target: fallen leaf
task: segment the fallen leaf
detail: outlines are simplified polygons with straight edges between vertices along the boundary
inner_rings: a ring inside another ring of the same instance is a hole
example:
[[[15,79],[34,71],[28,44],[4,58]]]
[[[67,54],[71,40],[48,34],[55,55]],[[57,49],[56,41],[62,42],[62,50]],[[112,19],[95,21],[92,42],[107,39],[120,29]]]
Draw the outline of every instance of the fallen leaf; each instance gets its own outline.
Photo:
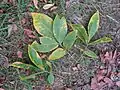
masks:
[[[53,4],[45,4],[43,7],[44,11],[45,10],[49,9],[54,6],[54,2]]]
[[[0,13],[3,13],[3,11],[4,10],[0,9]]]
[[[0,56],[0,67],[7,67],[8,68],[9,67],[8,58],[7,57],[2,55],[1,53]]]
[[[105,77],[104,80],[104,82],[108,84],[109,86],[110,87],[114,85],[113,81],[109,78],[107,77]]]
[[[10,36],[13,29],[13,25],[8,25],[8,34],[6,38],[8,38]]]
[[[17,51],[17,54],[18,58],[24,58],[22,56],[22,52],[21,51]]]
[[[5,90],[2,88],[0,88],[0,90]]]
[[[119,88],[120,86],[120,81],[117,81],[116,84]]]
[[[38,0],[33,0],[34,5],[36,9],[40,9],[38,7]]]
[[[98,82],[99,88],[102,88],[106,83],[105,84],[102,80],[99,84]]]
[[[98,82],[99,82],[104,79],[104,76],[98,74],[97,77]]]
[[[53,11],[57,9],[57,6],[53,6],[50,10],[51,11]]]
[[[91,89],[96,90],[98,90],[97,78],[95,76],[93,79],[92,77],[91,84]]]
[[[74,71],[78,71],[78,69],[75,65],[74,67],[72,67],[73,72]]]
[[[72,88],[65,88],[65,90],[72,90]]]
[[[13,30],[15,33],[17,31],[17,27],[16,24],[10,24],[12,25],[8,25],[8,36],[7,34],[6,38],[10,37],[10,36]]]
[[[24,29],[24,35],[26,35],[31,38],[37,38],[33,35],[33,31],[32,31],[28,29]]]

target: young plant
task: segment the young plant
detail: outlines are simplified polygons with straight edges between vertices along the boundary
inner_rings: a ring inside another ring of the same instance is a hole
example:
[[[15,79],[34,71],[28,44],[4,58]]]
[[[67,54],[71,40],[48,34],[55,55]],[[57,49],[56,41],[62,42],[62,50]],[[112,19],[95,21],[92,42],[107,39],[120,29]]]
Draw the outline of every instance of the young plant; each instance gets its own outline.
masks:
[[[39,43],[36,41],[35,41],[30,45],[28,45],[28,54],[30,59],[33,64],[34,65],[28,64],[27,64],[20,62],[14,62],[14,63],[10,65],[17,68],[22,68],[28,70],[30,70],[36,72],[32,74],[32,75],[24,77],[21,77],[21,80],[26,80],[32,78],[39,74],[43,74],[46,73],[45,76],[46,79],[49,84],[52,84],[54,81],[54,76],[52,72],[52,65],[50,61],[50,60],[54,60],[58,59],[62,57],[66,54],[66,51],[70,49],[74,43],[76,39],[77,33],[77,31],[76,30],[72,31],[67,34],[68,31],[66,19],[64,17],[60,18],[57,14],[56,16],[54,20],[53,20],[48,16],[44,14],[38,13],[32,13],[33,22],[34,26],[37,31],[41,36],[39,39],[40,43]],[[46,58],[41,59],[41,56],[40,58],[39,53],[47,54],[52,53]]]
[[[38,13],[32,13],[33,22],[34,26],[37,31],[41,36],[40,38],[39,36],[40,43],[39,43],[36,41],[34,41],[31,45],[35,50],[41,53],[51,53],[48,57],[47,59],[50,60],[54,60],[58,59],[62,57],[66,54],[66,51],[70,49],[74,43],[76,39],[77,33],[77,31],[76,30],[72,31],[67,34],[68,31],[66,19],[64,17],[60,18],[60,16],[56,15],[55,19],[53,20],[48,16],[44,14]]]
[[[88,56],[93,58],[97,58],[97,55],[92,51],[87,48],[89,45],[94,45],[107,42],[111,42],[112,41],[111,38],[105,37],[98,39],[94,41],[91,40],[98,30],[100,18],[99,20],[99,12],[97,11],[98,12],[94,13],[90,20],[88,25],[87,30],[85,29],[83,25],[79,24],[72,24],[71,26],[73,30],[77,30],[78,33],[77,34],[78,37],[82,42],[83,43],[86,45],[84,50],[83,51],[84,54]]]
[[[35,72],[34,73],[28,76],[23,76],[25,77],[21,76],[20,75],[20,79],[23,80],[27,80],[33,78],[35,78],[36,74],[37,75],[43,74],[45,79],[46,79],[48,84],[53,84],[54,80],[54,76],[52,72],[52,66],[50,62],[46,60],[42,60],[39,55],[35,49],[30,46],[32,45],[29,45],[28,48],[28,54],[30,59],[33,64],[27,64],[20,62],[15,62],[12,64],[10,65],[17,68],[25,69],[26,70],[30,70],[31,72]]]

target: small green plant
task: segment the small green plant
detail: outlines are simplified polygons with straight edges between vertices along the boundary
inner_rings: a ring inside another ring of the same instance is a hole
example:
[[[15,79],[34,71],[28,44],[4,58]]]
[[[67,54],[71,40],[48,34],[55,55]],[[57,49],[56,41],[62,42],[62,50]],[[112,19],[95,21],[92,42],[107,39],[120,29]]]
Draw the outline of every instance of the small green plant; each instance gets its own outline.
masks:
[[[50,60],[54,60],[58,59],[62,57],[66,54],[66,51],[70,49],[74,43],[76,39],[77,33],[77,31],[76,30],[72,31],[67,34],[68,31],[66,19],[64,17],[60,18],[60,16],[56,15],[55,19],[53,20],[48,16],[44,14],[38,13],[32,13],[33,21],[34,26],[37,31],[41,36],[40,38],[39,36],[40,43],[39,43],[36,41],[34,41],[31,45],[35,50],[41,53],[51,53],[47,59]]]
[[[87,48],[89,45],[93,45],[107,42],[111,42],[112,41],[111,38],[105,37],[98,39],[94,41],[91,40],[97,31],[98,31],[99,23],[100,19],[99,21],[99,12],[98,11],[95,13],[94,14],[91,18],[88,25],[87,30],[85,29],[83,25],[79,24],[71,24],[71,26],[73,30],[77,30],[78,33],[77,34],[78,37],[82,42],[83,43],[86,45],[84,47],[86,48],[82,49],[81,49],[85,55],[86,55],[93,58],[97,58],[97,55],[92,51]]]
[[[56,16],[54,20],[54,21],[48,16],[44,14],[38,13],[32,13],[33,23],[35,28],[40,35],[39,39],[40,43],[36,41],[35,41],[30,45],[28,45],[28,54],[30,59],[33,64],[27,64],[20,62],[14,62],[11,66],[19,68],[29,69],[30,70],[35,72],[32,75],[23,77],[19,77],[22,79],[20,80],[26,80],[31,78],[35,78],[35,76],[39,74],[43,74],[46,73],[45,76],[46,79],[49,84],[53,84],[54,80],[54,76],[52,72],[52,63],[49,61],[54,60],[55,60],[60,58],[64,56],[69,49],[71,48],[75,41],[76,40],[77,32],[76,30],[72,31],[67,34],[68,31],[66,19],[64,17],[60,18],[57,14]],[[41,59],[41,56],[40,58],[39,53],[42,54],[48,54],[50,55],[46,58]]]
[[[31,45],[28,46],[28,51],[29,57],[31,61],[33,64],[27,64],[20,62],[15,62],[12,64],[10,65],[17,68],[25,69],[26,70],[30,70],[31,72],[35,72],[34,73],[28,76],[20,76],[20,79],[24,81],[25,80],[32,79],[30,78],[35,78],[36,75],[44,74],[45,76],[44,77],[47,81],[48,84],[53,84],[54,80],[54,76],[52,72],[52,66],[50,62],[46,60],[42,60],[39,55],[34,48],[31,47]]]

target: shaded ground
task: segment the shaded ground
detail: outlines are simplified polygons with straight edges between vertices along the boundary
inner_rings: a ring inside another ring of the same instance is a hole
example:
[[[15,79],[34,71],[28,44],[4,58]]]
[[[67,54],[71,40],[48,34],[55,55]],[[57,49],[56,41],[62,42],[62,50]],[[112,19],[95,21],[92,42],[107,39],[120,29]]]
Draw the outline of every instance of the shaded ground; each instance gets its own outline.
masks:
[[[32,9],[34,10],[32,11],[39,12],[43,12],[50,15],[52,18],[57,13],[59,13],[66,16],[68,22],[76,23],[80,23],[84,25],[85,26],[87,26],[90,17],[96,10],[97,8],[100,12],[100,18],[101,16],[99,31],[94,38],[96,39],[101,37],[105,35],[112,38],[114,42],[99,45],[91,47],[88,47],[95,51],[101,51],[101,49],[105,49],[106,51],[118,49],[119,51],[120,43],[120,1],[118,0],[67,0],[65,4],[65,0],[59,0],[59,3],[56,1],[59,7],[56,11],[52,12],[41,10],[43,9],[37,10]],[[18,51],[25,51],[23,57],[24,62],[29,62],[29,60],[26,51],[27,53],[27,44],[34,40],[30,38],[28,42],[25,42],[24,39],[27,38],[23,35],[25,27],[26,28],[34,31],[34,29],[32,25],[31,26],[32,21],[30,16],[25,12],[27,11],[31,12],[30,11],[27,7],[27,10],[25,9],[26,5],[18,6],[14,6],[16,7],[15,11],[14,8],[12,13],[11,4],[6,4],[6,7],[4,7],[4,13],[3,17],[1,13],[0,18],[1,16],[0,22],[4,21],[3,20],[2,18],[7,18],[3,24],[0,28],[0,55],[1,53],[0,60],[2,60],[1,64],[5,62],[2,61],[6,61],[5,55],[8,59],[9,63],[13,62],[14,61],[20,61],[23,59],[18,59],[16,53]],[[66,56],[55,62],[53,62],[54,71],[56,78],[55,82],[53,86],[55,88],[57,87],[55,90],[59,90],[58,89],[58,87],[63,87],[63,86],[68,87],[73,89],[71,90],[90,90],[90,86],[92,77],[94,76],[95,72],[100,65],[101,67],[102,63],[98,60],[93,60],[89,58],[85,57],[81,57],[81,55],[79,49],[79,44],[76,44],[68,53]],[[0,87],[5,88],[5,90],[24,90],[28,85],[23,82],[19,81],[18,74],[19,74],[18,70],[17,70],[13,68],[1,68],[0,75],[2,78],[0,82]],[[8,34],[6,29],[5,28],[3,33],[2,29],[5,27],[10,24],[14,24],[13,23],[17,24],[18,30],[17,32],[12,32],[8,39],[6,38]],[[39,78],[36,78],[35,82],[31,83],[34,87],[35,85],[35,90],[40,90],[41,84],[42,86],[44,82],[40,82]],[[22,26],[20,22],[23,18],[27,18],[27,22],[23,25]],[[112,89],[108,88],[103,90],[119,90],[119,89],[116,85],[116,87]],[[11,15],[15,19],[11,22],[8,22],[8,19],[11,19]],[[44,5],[44,3],[42,3],[40,7],[42,8],[42,5]],[[8,13],[9,13],[8,17],[6,17],[7,12]],[[28,36],[27,39],[29,38]]]

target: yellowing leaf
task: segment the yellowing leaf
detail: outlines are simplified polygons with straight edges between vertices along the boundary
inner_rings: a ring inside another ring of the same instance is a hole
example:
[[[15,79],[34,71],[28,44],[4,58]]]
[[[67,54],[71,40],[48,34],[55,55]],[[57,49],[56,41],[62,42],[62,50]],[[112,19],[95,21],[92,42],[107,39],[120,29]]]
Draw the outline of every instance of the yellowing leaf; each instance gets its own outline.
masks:
[[[43,52],[44,53],[49,52],[57,48],[58,46],[57,42],[56,44],[51,44],[53,43],[49,44],[39,44],[35,41],[34,41],[31,46],[37,51],[39,52]]]
[[[39,55],[34,48],[32,48],[29,44],[28,49],[28,51],[29,57],[34,64],[39,68],[42,70],[44,70],[43,63]]]
[[[63,45],[67,50],[71,48],[74,43],[76,39],[77,31],[75,30],[71,32],[65,37],[65,38],[63,42]]]
[[[92,58],[98,58],[98,57],[94,52],[90,50],[86,50],[85,52],[84,50],[84,54]]]
[[[34,5],[36,9],[40,9],[38,7],[38,0],[33,0]]]
[[[45,45],[56,44],[58,43],[53,39],[49,37],[40,37],[40,42]]]
[[[94,36],[98,29],[99,25],[99,12],[97,11],[91,18],[88,25],[88,29],[89,39],[90,42],[90,39]]]
[[[73,30],[77,30],[78,32],[77,33],[79,38],[85,43],[89,42],[88,41],[88,35],[85,28],[83,28],[85,27],[80,24],[72,24],[71,26]]]
[[[38,70],[38,68],[32,65],[23,63],[21,62],[15,62],[10,65],[11,66],[18,68],[27,69],[34,70]]]
[[[56,39],[59,43],[60,45],[62,43],[67,33],[67,25],[66,20],[63,16],[60,20],[60,18],[57,14],[56,16],[53,23],[53,33]]]
[[[111,42],[112,41],[111,38],[106,37],[102,37],[104,38],[101,38],[90,43],[88,44],[90,45],[101,44],[99,43]]]
[[[62,57],[66,54],[66,51],[61,48],[59,48],[54,51],[52,53],[49,57],[48,60],[54,60],[58,59]]]
[[[52,4],[45,4],[43,7],[44,10],[46,10],[52,7],[53,5],[54,7],[54,3]]]
[[[33,24],[35,28],[40,35],[49,37],[53,38],[53,34],[52,30],[53,20],[48,16],[44,14],[40,13],[31,13],[32,15],[33,20]]]

